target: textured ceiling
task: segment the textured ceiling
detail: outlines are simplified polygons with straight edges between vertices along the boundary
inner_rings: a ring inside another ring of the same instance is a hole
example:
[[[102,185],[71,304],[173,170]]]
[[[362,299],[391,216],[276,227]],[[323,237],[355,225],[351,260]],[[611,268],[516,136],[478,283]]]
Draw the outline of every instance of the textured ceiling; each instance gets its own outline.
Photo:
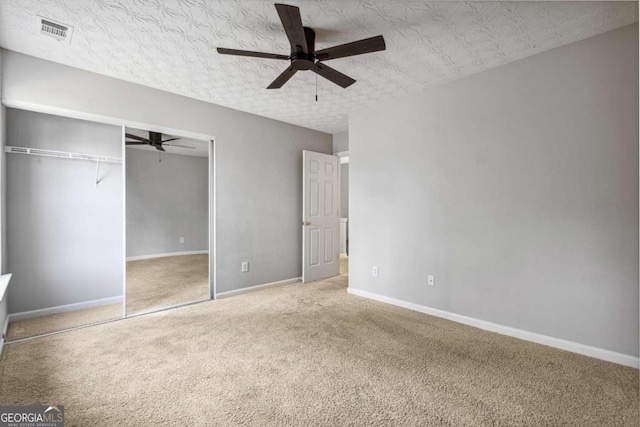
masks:
[[[348,112],[355,107],[373,103],[377,100],[417,91],[620,27],[637,21],[638,2],[428,2],[404,0],[329,0],[283,1],[300,7],[304,25],[314,28],[317,34],[316,48],[320,49],[380,34],[386,38],[387,51],[329,61],[329,65],[356,79],[357,83],[344,90],[321,78],[317,79],[319,102],[314,101],[316,77],[311,71],[298,73],[280,90],[265,90],[266,86],[287,67],[287,61],[219,56],[214,48],[223,47],[288,54],[290,48],[272,1],[246,0],[0,0],[0,45],[5,48],[42,58],[329,133],[347,130]],[[65,44],[39,35],[35,26],[36,14],[75,27],[71,43]]]

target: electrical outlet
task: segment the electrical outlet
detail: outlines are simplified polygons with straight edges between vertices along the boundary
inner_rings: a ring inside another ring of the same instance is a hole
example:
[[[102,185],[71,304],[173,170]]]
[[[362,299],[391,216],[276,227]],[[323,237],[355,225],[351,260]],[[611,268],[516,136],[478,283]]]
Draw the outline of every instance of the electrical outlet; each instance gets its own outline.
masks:
[[[375,277],[379,277],[379,268],[376,266],[375,265],[372,269],[372,275]]]
[[[433,275],[428,275],[428,286],[434,287],[435,285],[435,276]]]
[[[184,243],[185,242],[185,238],[184,237],[180,237],[180,243]]]
[[[247,262],[242,262],[241,265],[241,272],[248,272],[249,270],[249,263]]]

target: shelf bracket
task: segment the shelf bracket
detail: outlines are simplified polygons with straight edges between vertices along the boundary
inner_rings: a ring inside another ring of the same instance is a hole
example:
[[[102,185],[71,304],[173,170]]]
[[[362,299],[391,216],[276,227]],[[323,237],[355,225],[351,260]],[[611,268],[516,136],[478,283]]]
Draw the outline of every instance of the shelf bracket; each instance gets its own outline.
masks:
[[[95,185],[98,186],[99,182],[99,173],[100,159],[98,158],[96,162],[96,178]]]

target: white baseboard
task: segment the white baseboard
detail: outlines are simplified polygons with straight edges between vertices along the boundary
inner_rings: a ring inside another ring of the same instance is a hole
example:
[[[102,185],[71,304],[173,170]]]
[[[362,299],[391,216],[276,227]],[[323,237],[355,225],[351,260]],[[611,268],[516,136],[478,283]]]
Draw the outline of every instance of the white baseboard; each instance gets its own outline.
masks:
[[[640,359],[637,357],[561,339],[497,324],[425,306],[420,305],[349,287],[348,293],[416,311],[489,331],[516,338],[576,353],[595,358],[619,364],[635,368],[640,368]]]
[[[124,300],[122,296],[118,296],[107,298],[71,304],[58,306],[47,308],[9,314],[8,321],[12,322],[37,317],[48,315],[55,314],[100,306],[111,304],[120,303]]]
[[[303,279],[300,277],[295,278],[263,284],[245,288],[215,294],[215,299],[219,299],[256,291],[270,287],[279,286],[298,282]]]
[[[201,254],[206,254],[210,251],[206,250],[200,250],[196,251],[189,251],[175,252],[165,253],[153,254],[137,256],[127,257],[125,261],[130,261],[150,259],[174,256],[192,255]]]

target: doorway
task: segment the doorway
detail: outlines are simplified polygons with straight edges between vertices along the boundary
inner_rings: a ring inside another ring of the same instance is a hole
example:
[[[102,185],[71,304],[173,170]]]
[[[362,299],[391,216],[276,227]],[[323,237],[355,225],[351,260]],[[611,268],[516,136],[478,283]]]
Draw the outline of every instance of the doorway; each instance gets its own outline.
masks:
[[[304,150],[303,155],[303,257],[302,276],[303,282],[315,281],[335,276],[348,274],[348,217],[343,218],[342,191],[346,193],[347,203],[345,207],[348,213],[348,187],[343,187],[343,183],[348,184],[348,169],[345,169],[346,176],[342,177],[342,161],[339,156],[313,152]]]
[[[348,276],[349,266],[349,180],[349,151],[336,153],[339,159],[340,169],[340,274]]]

